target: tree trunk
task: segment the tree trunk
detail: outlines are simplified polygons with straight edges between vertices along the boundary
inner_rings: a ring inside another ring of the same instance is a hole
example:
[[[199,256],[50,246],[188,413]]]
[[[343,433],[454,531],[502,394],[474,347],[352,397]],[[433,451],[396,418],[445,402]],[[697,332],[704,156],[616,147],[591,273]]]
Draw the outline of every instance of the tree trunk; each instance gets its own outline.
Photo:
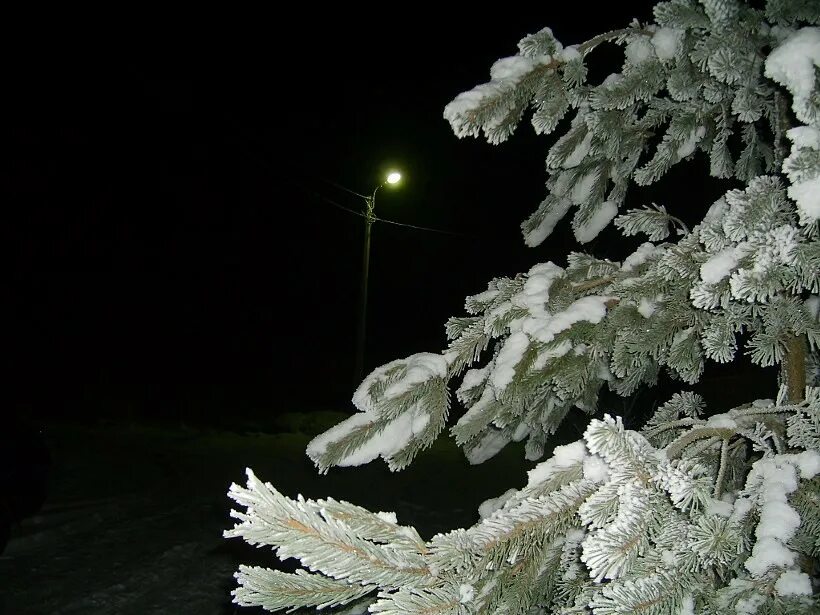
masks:
[[[788,400],[792,403],[798,403],[804,400],[805,389],[806,385],[806,358],[807,352],[805,335],[799,336],[791,336],[787,342],[787,352],[783,367],[786,372],[786,381],[788,389]]]

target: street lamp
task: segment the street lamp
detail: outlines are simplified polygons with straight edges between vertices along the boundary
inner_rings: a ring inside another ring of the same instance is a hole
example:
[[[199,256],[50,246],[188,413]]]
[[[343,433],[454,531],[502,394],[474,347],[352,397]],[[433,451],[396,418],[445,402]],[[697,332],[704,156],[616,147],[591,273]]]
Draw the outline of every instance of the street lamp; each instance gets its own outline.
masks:
[[[376,218],[374,211],[376,194],[380,188],[386,184],[395,186],[401,179],[401,174],[396,171],[392,171],[387,174],[384,182],[380,183],[373,191],[372,195],[363,197],[366,203],[365,220],[365,231],[359,303],[359,312],[355,372],[355,387],[363,380],[364,356],[366,333],[366,315],[368,288],[369,262],[371,227]]]

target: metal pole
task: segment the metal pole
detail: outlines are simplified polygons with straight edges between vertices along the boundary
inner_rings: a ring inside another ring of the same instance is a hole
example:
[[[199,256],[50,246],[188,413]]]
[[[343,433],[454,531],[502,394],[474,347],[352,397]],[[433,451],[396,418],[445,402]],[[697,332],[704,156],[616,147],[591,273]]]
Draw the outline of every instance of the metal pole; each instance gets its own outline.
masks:
[[[376,193],[382,185],[378,185],[370,197],[366,197],[367,208],[365,218],[365,230],[359,302],[356,357],[355,362],[354,387],[358,387],[364,377],[364,359],[366,336],[366,318],[368,291],[371,227],[376,218],[374,211]]]

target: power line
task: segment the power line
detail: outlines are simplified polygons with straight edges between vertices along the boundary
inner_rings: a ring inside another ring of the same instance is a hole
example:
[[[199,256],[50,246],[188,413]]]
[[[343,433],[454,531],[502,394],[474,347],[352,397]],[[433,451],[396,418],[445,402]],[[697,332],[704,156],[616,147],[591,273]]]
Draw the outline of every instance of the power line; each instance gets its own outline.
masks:
[[[337,188],[347,192],[361,198],[367,199],[368,197],[352,190],[333,181],[322,177],[316,176],[319,180],[329,184]]]
[[[295,184],[300,188],[305,191],[317,198],[326,202],[340,209],[358,216],[366,218],[366,215],[361,212],[359,212],[340,204],[333,200],[317,192],[304,187],[298,184]]]
[[[385,222],[385,223],[431,232],[456,236],[478,238],[477,236],[429,227],[398,222],[376,216],[375,221]],[[306,187],[290,180],[297,186],[315,197],[349,213],[366,218],[365,214],[361,213],[342,205],[330,198]],[[337,186],[355,194],[352,190],[348,190],[341,186]],[[322,180],[332,184],[329,180]]]
[[[376,216],[375,220],[398,226],[442,234],[479,239],[478,236],[418,225],[403,223]],[[364,213],[353,210],[314,190],[308,188],[290,179],[293,184],[317,198],[346,212],[362,217],[367,217]],[[370,198],[329,179],[311,174],[314,178],[326,183],[360,198],[366,199]],[[232,116],[228,118],[235,128],[239,128],[238,132],[241,139],[248,145],[254,145],[253,140],[246,135]],[[256,153],[245,150],[259,162],[269,167],[273,166],[272,162]],[[301,175],[307,175],[302,170]]]
[[[457,236],[478,238],[476,236],[444,230],[421,226],[402,223],[389,220],[383,218],[377,217],[376,220],[399,226],[409,227],[410,228],[427,231]]]

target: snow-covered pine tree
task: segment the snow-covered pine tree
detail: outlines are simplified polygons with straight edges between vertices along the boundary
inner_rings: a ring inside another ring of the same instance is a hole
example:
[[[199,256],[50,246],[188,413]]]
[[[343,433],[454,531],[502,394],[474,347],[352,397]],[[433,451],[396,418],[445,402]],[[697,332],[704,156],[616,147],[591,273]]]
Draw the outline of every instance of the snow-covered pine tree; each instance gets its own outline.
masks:
[[[573,252],[565,268],[548,261],[512,278],[494,279],[485,291],[466,299],[466,315],[447,322],[448,347],[442,354],[419,354],[381,366],[366,378],[353,397],[360,412],[310,442],[308,453],[321,471],[383,458],[392,470],[401,470],[439,435],[447,423],[450,382],[460,377],[456,395],[468,409],[450,431],[472,462],[481,463],[511,441],[526,440],[526,458],[537,461],[568,411],[591,415],[582,440],[555,448],[550,458],[531,469],[525,488],[507,493],[477,525],[424,539],[387,513],[375,514],[345,501],[290,499],[249,472],[247,486],[231,485],[229,496],[246,509],[226,535],[274,547],[279,558],[297,558],[305,568],[293,573],[241,566],[234,601],[273,610],[369,603],[369,612],[396,615],[441,613],[750,614],[818,612],[820,541],[820,393],[815,356],[820,340],[820,7],[814,0],[768,0],[762,8],[734,0],[673,0],[655,5],[653,23],[634,23],[577,45],[563,46],[547,28],[520,40],[518,54],[494,63],[490,81],[454,98],[444,113],[458,137],[484,134],[492,144],[507,139],[531,107],[535,131],[550,134],[569,113],[568,129],[548,151],[547,197],[522,227],[526,244],[539,245],[572,209],[575,238],[585,244],[612,221],[626,235],[644,234],[648,240],[621,263]],[[780,367],[782,385],[773,398],[707,412],[699,395],[684,390],[660,407],[638,433],[596,406],[602,386],[626,397],[664,370],[688,384],[697,382],[708,362],[737,362],[739,346],[754,364]],[[648,185],[699,151],[693,170],[708,157],[710,175],[737,181],[692,230],[660,205],[624,210],[629,184]],[[598,83],[587,82],[586,59],[605,41],[624,47],[623,69]]]

